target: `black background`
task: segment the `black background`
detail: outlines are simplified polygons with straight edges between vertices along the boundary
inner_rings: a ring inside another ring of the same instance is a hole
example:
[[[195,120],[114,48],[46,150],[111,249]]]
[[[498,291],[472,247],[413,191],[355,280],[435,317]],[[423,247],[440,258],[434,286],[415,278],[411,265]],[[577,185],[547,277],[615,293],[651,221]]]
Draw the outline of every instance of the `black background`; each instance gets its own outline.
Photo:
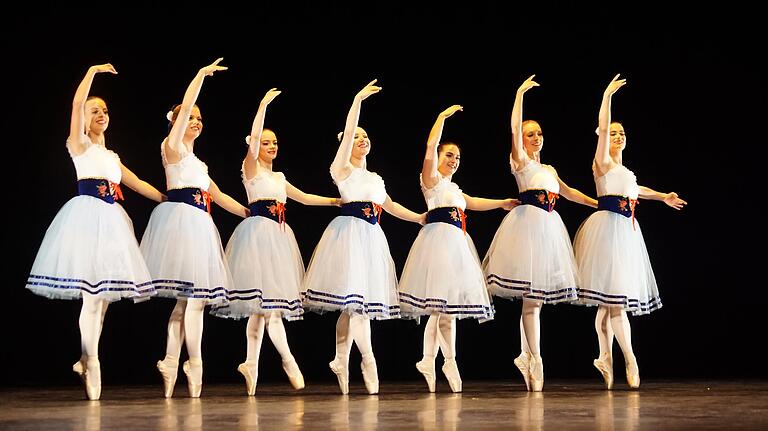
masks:
[[[230,69],[206,79],[198,101],[206,126],[194,149],[222,190],[244,203],[246,194],[238,176],[247,134],[261,97],[272,86],[284,91],[269,107],[265,123],[279,135],[280,151],[274,167],[304,192],[337,196],[328,171],[350,103],[358,90],[375,77],[384,90],[363,102],[360,124],[373,140],[367,167],[384,177],[390,197],[419,213],[426,209],[417,181],[426,139],[437,113],[454,103],[465,108],[447,121],[443,136],[462,145],[462,164],[454,179],[470,196],[514,197],[518,193],[509,168],[509,117],[516,89],[532,73],[541,85],[526,94],[524,117],[539,120],[546,138],[541,160],[556,167],[563,181],[593,196],[595,192],[590,167],[596,139],[594,133],[602,91],[617,72],[629,81],[614,97],[613,116],[624,123],[629,139],[623,162],[636,173],[639,183],[660,191],[677,191],[690,205],[680,213],[656,201],[643,201],[637,210],[665,307],[649,316],[631,318],[635,351],[643,378],[765,378],[763,310],[766,304],[761,263],[763,214],[756,210],[762,191],[758,155],[764,146],[765,85],[756,65],[764,51],[755,12],[732,5],[670,9],[656,5],[585,9],[579,2],[532,6],[474,2],[463,6],[388,4],[347,7],[331,1],[287,6],[269,2],[247,9],[184,3],[179,11],[146,7],[103,11],[95,3],[75,10],[55,3],[5,17],[2,71],[5,97],[2,118],[6,163],[3,311],[0,315],[0,385],[78,384],[69,366],[79,357],[78,301],[47,300],[23,288],[44,232],[58,210],[76,192],[74,168],[65,148],[72,96],[89,65],[112,62],[119,75],[97,74],[91,93],[105,98],[112,116],[106,142],[136,174],[162,190],[166,186],[158,148],[167,131],[166,110],[179,101],[197,70],[221,56]],[[166,325],[173,301],[160,298],[136,305],[126,300],[109,306],[100,346],[104,384],[161,383],[153,364],[164,355]],[[519,379],[511,360],[519,353],[519,303],[496,299],[496,320],[480,325],[473,320],[458,322],[458,358],[464,379]],[[597,353],[592,307],[546,306],[542,313],[542,351],[548,377],[600,379],[590,363]],[[396,320],[371,323],[381,381],[420,379],[413,365],[421,356],[423,325]],[[333,357],[336,313],[321,316],[307,312],[303,321],[286,324],[290,344],[308,383],[335,380],[326,363]],[[203,346],[206,382],[240,382],[235,367],[245,358],[245,323],[206,316]],[[306,206],[290,201],[286,217],[296,234],[305,262],[337,209]],[[385,214],[382,223],[399,273],[419,227]],[[469,230],[482,258],[505,211],[469,212]],[[127,189],[125,206],[140,239],[154,204]],[[278,356],[267,340],[262,351],[260,381],[285,381]],[[561,199],[557,207],[571,235],[593,210]],[[216,206],[212,214],[225,243],[240,220]],[[352,356],[352,380],[359,380],[357,350]]]

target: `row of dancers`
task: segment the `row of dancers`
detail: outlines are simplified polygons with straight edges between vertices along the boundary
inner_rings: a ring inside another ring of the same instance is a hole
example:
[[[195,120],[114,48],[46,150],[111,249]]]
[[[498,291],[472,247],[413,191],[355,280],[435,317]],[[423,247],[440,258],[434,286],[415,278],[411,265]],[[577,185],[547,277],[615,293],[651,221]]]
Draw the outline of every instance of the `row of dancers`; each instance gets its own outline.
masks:
[[[101,381],[98,345],[108,303],[128,297],[139,303],[154,295],[177,299],[169,319],[165,357],[157,363],[167,397],[173,396],[183,344],[189,359],[182,364],[191,398],[201,396],[203,369],[201,347],[205,307],[218,317],[246,319],[247,359],[237,367],[251,396],[257,387],[259,354],[265,330],[281,355],[283,368],[295,390],[305,387],[303,375],[288,345],[283,320],[300,319],[304,311],[340,311],[336,326],[336,353],[329,365],[344,395],[349,391],[349,359],[353,343],[360,350],[362,375],[368,394],[379,393],[378,371],[371,343],[370,320],[426,317],[422,358],[416,365],[431,392],[436,391],[436,354],[443,354],[442,370],[453,392],[462,392],[462,382],[456,360],[456,319],[473,318],[481,322],[493,319],[492,296],[522,299],[521,353],[514,361],[529,391],[542,391],[544,376],[540,345],[539,314],[543,304],[566,302],[597,306],[596,327],[601,354],[593,361],[610,390],[613,385],[612,343],[615,337],[624,355],[627,384],[636,389],[640,382],[627,313],[647,314],[662,306],[635,209],[638,198],[658,200],[678,210],[688,204],[673,192],[663,193],[638,185],[634,174],[624,166],[621,154],[627,142],[622,124],[611,121],[611,96],[627,82],[616,75],[604,91],[599,114],[597,147],[592,168],[597,188],[597,200],[565,184],[553,167],[540,162],[543,134],[538,122],[523,119],[523,95],[538,84],[530,76],[518,88],[511,116],[512,142],[509,164],[520,192],[517,199],[493,199],[469,196],[451,180],[462,159],[458,144],[441,141],[445,121],[463,108],[454,104],[439,114],[429,134],[419,183],[429,211],[419,214],[392,200],[381,177],[365,167],[372,141],[358,124],[363,101],[381,90],[374,79],[354,96],[330,171],[341,198],[304,193],[272,169],[279,145],[275,132],[264,127],[267,107],[281,92],[273,87],[262,98],[246,141],[248,148],[241,169],[249,204],[245,206],[220,190],[193,149],[204,125],[196,102],[205,78],[225,69],[221,58],[199,70],[179,103],[168,114],[169,132],[159,148],[167,182],[165,194],[136,176],[104,144],[109,115],[105,100],[89,95],[94,77],[100,73],[118,73],[110,63],[90,67],[75,93],[67,148],[77,172],[78,194],[60,209],[45,234],[25,287],[47,298],[83,299],[79,321],[82,355],[72,368],[82,378],[88,400],[100,399]],[[329,223],[313,253],[306,271],[293,231],[284,219],[287,197],[306,205],[339,206],[340,214]],[[379,223],[382,212],[422,225],[398,280],[386,238]],[[507,211],[482,262],[467,231],[465,210],[483,211],[502,208]],[[121,184],[157,202],[141,240],[137,241],[130,218],[117,201],[123,198]],[[554,204],[559,197],[598,209],[581,225],[572,243]],[[225,247],[210,215],[211,202],[242,218]]]

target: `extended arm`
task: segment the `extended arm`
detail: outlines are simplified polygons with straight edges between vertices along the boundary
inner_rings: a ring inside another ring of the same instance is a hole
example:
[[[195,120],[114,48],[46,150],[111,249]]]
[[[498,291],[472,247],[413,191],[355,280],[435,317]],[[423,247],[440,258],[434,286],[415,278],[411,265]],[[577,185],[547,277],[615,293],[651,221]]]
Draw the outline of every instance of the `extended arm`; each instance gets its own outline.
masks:
[[[297,188],[289,183],[287,183],[286,188],[288,197],[305,205],[316,206],[340,206],[340,198],[332,198],[306,193]]]
[[[124,184],[136,192],[147,198],[157,202],[162,202],[166,200],[166,196],[153,186],[137,177],[134,173],[121,163],[121,183]]]
[[[673,192],[665,193],[658,192],[647,187],[643,186],[639,186],[640,192],[638,197],[645,199],[662,201],[669,206],[677,210],[682,209],[687,203],[686,201],[678,197],[677,193]]]

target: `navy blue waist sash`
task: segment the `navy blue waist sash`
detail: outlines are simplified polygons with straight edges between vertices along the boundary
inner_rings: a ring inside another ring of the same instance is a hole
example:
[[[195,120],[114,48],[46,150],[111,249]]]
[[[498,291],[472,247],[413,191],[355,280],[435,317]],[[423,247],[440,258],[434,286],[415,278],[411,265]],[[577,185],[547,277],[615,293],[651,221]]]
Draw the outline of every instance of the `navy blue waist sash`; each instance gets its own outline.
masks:
[[[431,223],[440,222],[450,224],[462,229],[462,231],[466,232],[466,216],[463,210],[459,207],[439,207],[428,211],[426,218],[426,223]]]
[[[382,209],[381,206],[373,202],[367,201],[353,201],[341,205],[341,216],[352,216],[363,220],[371,224],[375,224],[379,223]]]
[[[625,196],[613,195],[598,196],[598,210],[607,210],[624,216],[628,218],[634,217],[635,207],[637,205],[638,201]]]
[[[549,212],[553,211],[556,199],[560,197],[558,194],[549,191],[545,189],[532,189],[521,192],[519,195],[519,199],[522,204],[535,206]]]
[[[278,223],[283,223],[285,220],[285,204],[274,199],[260,199],[250,203],[249,202],[250,216],[260,216],[268,218]]]
[[[167,200],[171,202],[176,202],[185,203],[207,212],[210,214],[210,204],[212,199],[209,192],[200,188],[193,187],[184,188],[167,190]]]
[[[122,192],[118,183],[114,183],[106,179],[97,178],[79,179],[78,181],[78,195],[86,195],[98,198],[112,205],[117,200],[122,200],[123,198]]]

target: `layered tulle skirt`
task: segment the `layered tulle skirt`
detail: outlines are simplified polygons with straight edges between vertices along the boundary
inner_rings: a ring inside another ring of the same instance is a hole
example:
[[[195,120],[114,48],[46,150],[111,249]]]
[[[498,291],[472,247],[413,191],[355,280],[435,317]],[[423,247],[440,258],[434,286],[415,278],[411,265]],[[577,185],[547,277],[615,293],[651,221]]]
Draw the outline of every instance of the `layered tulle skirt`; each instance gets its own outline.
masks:
[[[574,254],[569,235],[557,211],[549,212],[532,205],[522,205],[515,208],[506,215],[496,233],[489,249],[483,261],[483,269],[492,295],[507,298],[520,297],[545,303],[554,303],[577,300],[578,275]]]
[[[324,232],[312,255],[303,284],[303,295],[304,307],[316,312],[332,310],[341,310],[365,314],[372,319],[387,319],[399,317],[400,309],[398,302],[396,269],[385,236],[379,224],[371,224],[353,216],[338,216],[333,219]]]
[[[229,305],[214,308],[211,313],[219,316],[239,319],[255,314],[276,312],[289,320],[300,319],[303,313],[301,301],[301,285],[304,274],[304,267],[301,255],[292,229],[285,223],[280,224],[268,218],[253,216],[245,219],[236,227],[226,247],[226,257],[235,284],[228,295]]]
[[[84,292],[110,302],[125,298],[132,298],[138,302],[155,293],[150,274],[140,251],[131,220],[120,204],[110,204],[92,196],[78,196],[69,200],[59,211],[47,230],[32,267],[26,287],[38,295],[58,299],[79,299]]]
[[[210,304],[226,303],[228,293],[232,286],[232,279],[226,261],[219,233],[208,213],[185,203],[173,202],[163,202],[153,210],[147,227],[142,238],[140,246],[159,296],[172,298],[191,299],[201,299]]]
[[[574,246],[581,282],[578,290],[579,302],[584,304],[613,306],[620,307],[636,315],[650,313],[662,306],[655,278],[643,237],[639,222],[609,211],[597,211],[584,221],[577,231],[574,242]]]
[[[476,318],[482,321],[493,319],[493,310],[478,255],[470,236],[451,224],[437,222],[428,224],[421,229],[410,251],[401,276],[398,288],[402,317],[415,318],[436,313],[446,314],[458,318]]]

